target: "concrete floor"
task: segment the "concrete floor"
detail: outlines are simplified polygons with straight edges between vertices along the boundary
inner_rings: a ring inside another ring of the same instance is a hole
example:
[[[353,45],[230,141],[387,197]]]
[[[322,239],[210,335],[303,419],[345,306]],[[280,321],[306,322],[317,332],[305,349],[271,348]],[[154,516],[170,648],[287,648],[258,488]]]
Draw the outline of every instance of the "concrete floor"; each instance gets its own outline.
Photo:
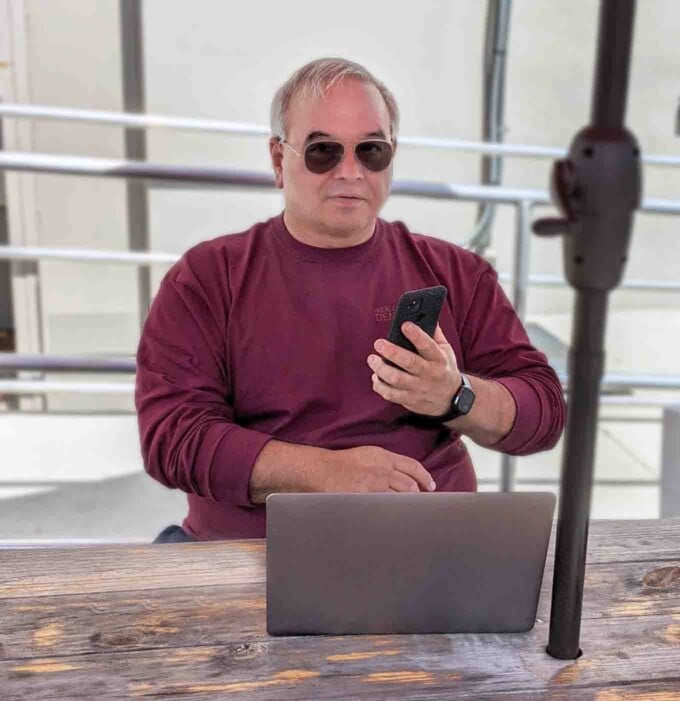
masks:
[[[143,472],[135,414],[103,414],[81,413],[29,414],[0,413],[0,444],[2,448],[0,479],[0,542],[27,539],[99,539],[150,542],[167,524],[180,522],[186,512],[186,495],[164,487]],[[661,456],[661,409],[645,407],[603,407],[598,433],[592,508],[592,518],[655,518],[659,517],[659,479]],[[630,335],[631,324],[638,324],[637,312],[613,312],[608,335],[608,346],[617,350],[608,354],[609,372],[640,372],[654,368],[654,373],[680,375],[680,363],[674,350],[680,340],[680,312],[650,310],[644,313],[645,334]],[[517,459],[516,490],[558,492],[562,442],[553,451]],[[481,490],[498,490],[500,455],[469,443]],[[568,342],[569,319],[544,317],[539,320],[552,334]],[[635,394],[661,397],[668,402],[680,402],[680,392],[645,392]]]

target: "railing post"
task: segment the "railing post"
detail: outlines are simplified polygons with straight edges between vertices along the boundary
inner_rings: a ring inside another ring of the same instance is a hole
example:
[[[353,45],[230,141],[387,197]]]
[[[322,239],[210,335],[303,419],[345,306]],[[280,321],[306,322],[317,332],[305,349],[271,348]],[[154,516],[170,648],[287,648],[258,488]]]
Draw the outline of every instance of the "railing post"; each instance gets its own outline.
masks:
[[[527,200],[521,200],[516,203],[515,237],[513,283],[513,305],[520,320],[524,322],[526,314],[527,294],[529,282],[529,250],[532,202]],[[506,492],[512,491],[514,487],[516,463],[516,457],[504,453],[501,457],[501,491]]]
[[[660,518],[680,517],[680,404],[664,406],[662,425],[662,451],[660,485]]]
[[[145,114],[145,93],[143,39],[143,3],[138,0],[120,0],[120,26],[122,65],[123,97],[125,112]],[[148,251],[150,247],[148,224],[148,194],[146,182],[137,180],[126,180],[128,240],[130,251]],[[125,128],[125,157],[137,161],[145,161],[147,157],[146,132],[145,128]],[[140,267],[137,272],[138,286],[139,323],[141,330],[151,302],[151,273],[148,267]]]

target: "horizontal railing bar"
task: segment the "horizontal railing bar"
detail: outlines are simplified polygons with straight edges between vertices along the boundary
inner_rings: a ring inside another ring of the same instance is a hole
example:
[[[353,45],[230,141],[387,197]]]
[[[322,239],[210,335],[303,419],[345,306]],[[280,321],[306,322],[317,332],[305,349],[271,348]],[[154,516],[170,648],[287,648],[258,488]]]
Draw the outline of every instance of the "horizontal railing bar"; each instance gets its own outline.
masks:
[[[94,176],[201,182],[211,186],[215,185],[271,189],[274,185],[273,174],[263,172],[218,168],[161,165],[147,162],[16,152],[0,152],[0,170],[8,170]],[[477,202],[492,202],[516,205],[520,202],[527,202],[533,205],[552,205],[548,192],[539,190],[477,185],[464,185],[406,180],[395,180],[390,191],[395,195]],[[660,214],[680,214],[680,201],[653,199],[647,199],[642,202],[641,211]]]
[[[0,394],[80,393],[107,393],[124,394],[134,391],[135,383],[71,382],[64,382],[48,380],[0,380]],[[603,377],[602,385],[611,384],[627,389],[656,389],[669,390],[680,389],[680,377],[671,376],[663,377],[613,374]],[[601,404],[621,406],[663,406],[674,401],[660,398],[646,398],[640,397],[601,395]],[[14,370],[23,369],[35,371],[55,371],[54,367],[38,367],[32,363],[30,368],[7,368]],[[101,367],[96,370],[84,367],[82,371],[109,373],[108,368]],[[566,392],[567,380],[565,375],[557,373]],[[2,353],[0,353],[0,370],[3,368]],[[72,366],[68,371],[77,371]],[[117,369],[111,372],[124,372]]]
[[[160,128],[208,132],[244,136],[270,136],[271,132],[269,126],[219,120],[179,117],[150,114],[145,115],[109,111],[87,110],[39,105],[31,105],[8,103],[0,105],[0,116],[4,117],[77,121],[137,128]],[[471,141],[459,139],[403,136],[398,139],[400,145],[438,149],[466,151],[490,155],[498,155],[531,158],[563,158],[566,154],[566,148]],[[680,166],[680,157],[661,155],[649,155],[642,158],[642,162],[649,165],[670,166]]]
[[[472,202],[491,202],[514,205],[525,200],[535,205],[543,205],[552,206],[552,202],[546,192],[534,189],[524,189],[478,185],[466,185],[408,180],[394,180],[390,189],[391,195],[453,200]],[[680,214],[680,202],[678,202],[678,211]]]
[[[657,486],[661,483],[659,479],[618,480],[594,478],[593,482],[593,486],[625,487],[644,486]],[[547,478],[537,478],[533,479],[529,477],[525,478],[515,478],[514,484],[551,485],[559,486],[561,481],[559,477],[553,479]],[[486,485],[499,484],[498,478],[477,478],[477,483]]]
[[[181,257],[179,254],[142,252],[69,248],[69,249],[33,247],[22,247],[0,246],[0,260],[30,260],[37,259],[88,262],[117,263],[138,265],[173,264]]]
[[[103,177],[116,177],[199,182],[209,185],[274,189],[274,177],[271,173],[232,169],[189,166],[169,166],[146,162],[70,156],[0,151],[0,170],[9,170]],[[473,202],[486,201],[513,204],[526,199],[536,204],[552,204],[547,193],[539,190],[503,188],[483,185],[471,186],[440,183],[421,183],[417,181],[399,180],[392,183],[391,194],[438,199],[453,199]]]
[[[135,387],[133,383],[65,382],[46,381],[0,380],[0,394],[31,395],[49,393],[62,394],[66,393],[87,394],[117,394],[126,395],[134,393]]]
[[[98,358],[79,356],[56,356],[36,354],[2,353],[0,357],[0,369],[11,370],[34,370],[41,371],[84,372],[131,373],[136,373],[136,360],[132,358]]]
[[[657,407],[661,408],[669,404],[676,403],[671,399],[658,397],[658,398],[627,396],[615,396],[602,394],[600,397],[600,404],[612,406],[653,407]],[[614,417],[612,420],[616,420]],[[663,389],[668,389],[664,387]]]
[[[165,264],[172,264],[181,258],[180,254],[132,252],[89,249],[62,249],[56,248],[0,246],[0,260],[32,260],[36,259],[90,262],[116,263],[142,265]],[[615,289],[623,289],[671,292],[680,291],[680,283],[655,281],[638,279],[631,279],[624,282]],[[565,279],[557,275],[535,274],[529,276],[529,283],[536,286],[561,287],[567,284]],[[512,275],[508,273],[501,273],[498,278],[504,282],[512,282]]]
[[[656,281],[640,279],[625,280],[612,291],[615,291],[623,288],[633,290],[671,292],[680,291],[680,283],[663,281]],[[534,274],[529,276],[528,280],[531,285],[546,287],[562,287],[568,284],[563,276],[544,274]],[[511,274],[507,273],[503,273],[498,275],[501,281],[511,283],[513,278]]]
[[[601,386],[607,385],[620,386],[628,388],[643,389],[680,389],[680,376],[671,376],[673,375],[662,376],[639,374],[632,374],[613,373],[603,376]],[[568,381],[568,376],[564,373],[557,372],[558,376],[563,385],[567,387]]]
[[[0,151],[0,170],[9,170],[103,177],[114,177],[201,182],[206,185],[224,186],[229,185],[271,189],[274,185],[274,174],[243,170],[205,167],[163,165],[142,161],[138,161],[17,152]]]

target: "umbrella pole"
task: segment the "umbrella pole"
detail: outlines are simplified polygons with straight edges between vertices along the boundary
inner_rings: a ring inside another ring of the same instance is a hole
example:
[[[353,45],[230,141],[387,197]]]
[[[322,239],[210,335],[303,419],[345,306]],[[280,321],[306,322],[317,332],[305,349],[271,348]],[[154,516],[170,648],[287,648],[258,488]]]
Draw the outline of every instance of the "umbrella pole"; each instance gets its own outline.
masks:
[[[608,300],[608,292],[590,290],[577,290],[571,345],[569,356],[569,378],[568,413],[562,467],[559,513],[557,528],[549,645],[547,651],[551,656],[563,659],[573,659],[580,655],[579,643],[585,566],[593,475],[600,385],[604,367],[604,337]]]
[[[568,413],[563,456],[556,544],[548,654],[559,659],[575,659],[582,654],[579,643],[600,388],[604,367],[604,343],[609,292],[620,283],[626,263],[634,212],[641,203],[640,150],[634,136],[623,127],[627,94],[635,4],[635,0],[602,0],[600,7],[598,44],[592,105],[591,124],[574,136],[567,159],[555,163],[552,184],[553,195],[566,218],[537,220],[533,230],[540,235],[562,234],[566,276],[576,295],[569,363]]]

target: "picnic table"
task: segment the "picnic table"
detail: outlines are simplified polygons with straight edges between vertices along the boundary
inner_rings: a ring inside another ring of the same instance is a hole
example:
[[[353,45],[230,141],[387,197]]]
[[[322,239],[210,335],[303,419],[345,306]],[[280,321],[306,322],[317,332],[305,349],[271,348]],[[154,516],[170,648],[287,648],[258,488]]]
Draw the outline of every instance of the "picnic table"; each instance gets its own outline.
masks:
[[[523,634],[486,634],[271,637],[265,627],[265,540],[244,540],[158,545],[118,545],[0,550],[0,698],[4,700],[138,698],[225,699],[433,699],[470,698],[481,700],[501,696],[516,699],[655,699],[680,699],[680,519],[591,521],[580,644],[584,654],[578,660],[556,660],[547,654],[555,530],[554,526],[535,627]]]

